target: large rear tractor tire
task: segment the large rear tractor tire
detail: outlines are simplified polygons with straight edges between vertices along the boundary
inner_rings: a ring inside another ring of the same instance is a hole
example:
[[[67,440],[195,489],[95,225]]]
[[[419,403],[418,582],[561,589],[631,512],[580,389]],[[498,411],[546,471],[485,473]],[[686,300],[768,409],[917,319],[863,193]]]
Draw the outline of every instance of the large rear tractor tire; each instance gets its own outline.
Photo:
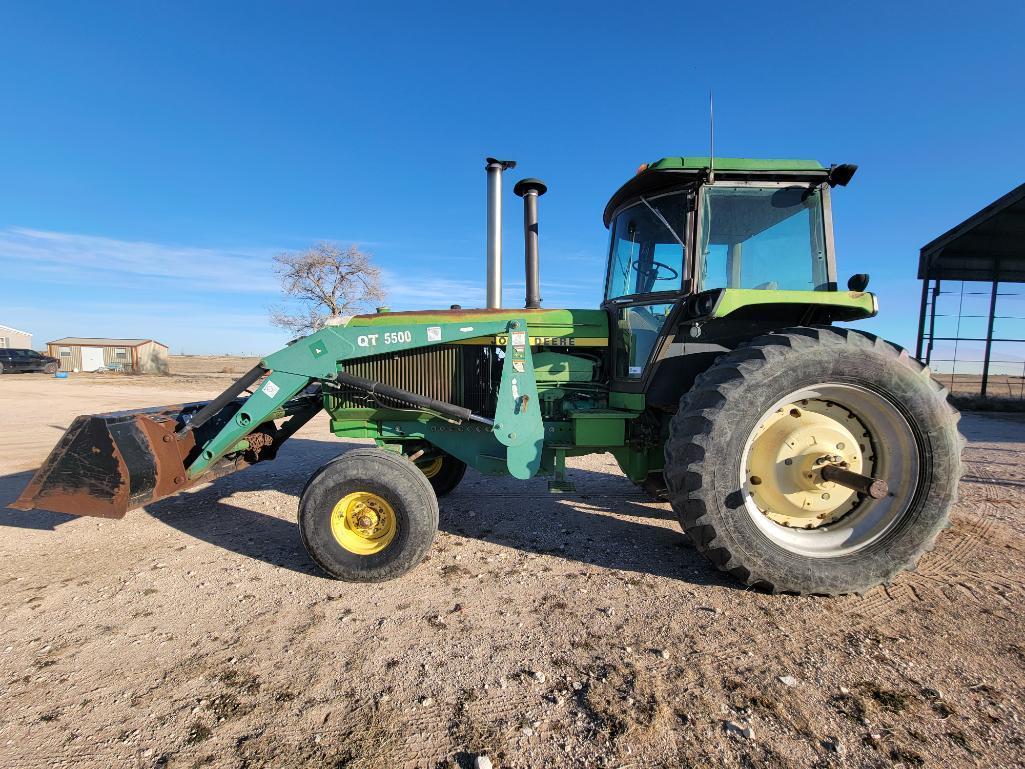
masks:
[[[380,582],[401,576],[419,564],[431,546],[438,527],[439,509],[435,492],[422,472],[406,458],[396,453],[372,448],[352,450],[323,466],[310,478],[301,496],[298,520],[303,542],[312,559],[332,577],[350,582]]]
[[[686,533],[711,562],[742,582],[776,592],[831,595],[864,592],[915,566],[949,522],[949,509],[956,500],[964,441],[956,428],[959,417],[925,367],[901,348],[870,334],[844,328],[801,328],[763,335],[723,356],[698,379],[672,420],[665,469],[670,501]],[[826,465],[884,481],[889,491],[878,498],[855,490],[823,478]]]

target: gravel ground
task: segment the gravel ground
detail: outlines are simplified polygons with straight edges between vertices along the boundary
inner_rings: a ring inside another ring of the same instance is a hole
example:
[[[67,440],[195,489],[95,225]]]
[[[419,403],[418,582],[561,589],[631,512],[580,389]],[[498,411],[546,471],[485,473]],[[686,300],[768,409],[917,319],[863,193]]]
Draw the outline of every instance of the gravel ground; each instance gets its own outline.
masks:
[[[1023,633],[1025,475],[1023,418],[965,415],[968,468],[951,528],[917,571],[865,596],[827,599],[772,596],[740,588],[715,571],[687,545],[668,506],[650,502],[624,478],[606,454],[571,461],[575,494],[551,496],[541,478],[526,483],[485,478],[474,472],[441,504],[441,531],[427,560],[403,579],[380,585],[351,585],[324,579],[305,555],[295,526],[297,496],[312,470],[355,444],[332,438],[322,418],[305,427],[276,460],[109,521],[39,512],[0,511],[0,767],[468,767],[483,753],[498,767],[598,767],[1021,766],[1025,723],[1025,639]],[[0,505],[12,500],[75,414],[209,397],[223,388],[223,380],[201,377],[53,379],[23,375],[0,378]]]

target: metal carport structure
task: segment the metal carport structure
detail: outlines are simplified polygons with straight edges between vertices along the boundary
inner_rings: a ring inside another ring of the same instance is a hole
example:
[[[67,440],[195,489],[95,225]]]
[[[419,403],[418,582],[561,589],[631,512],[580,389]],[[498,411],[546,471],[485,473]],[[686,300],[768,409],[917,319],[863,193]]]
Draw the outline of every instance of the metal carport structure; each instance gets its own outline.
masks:
[[[978,394],[987,398],[993,365],[1021,367],[1022,384],[1017,393],[1006,378],[1010,397],[1025,397],[1025,308],[1015,308],[1015,302],[1023,297],[1022,292],[1000,289],[1008,284],[1025,284],[1025,184],[1024,183],[921,248],[918,273],[922,286],[916,355],[928,365],[949,363],[951,391],[955,389],[959,349],[964,351],[962,344],[983,344],[981,361],[963,357],[960,363],[981,364]],[[943,296],[958,298],[957,313],[936,312]],[[972,297],[988,297],[988,311],[975,313],[971,311]],[[952,343],[952,357],[937,357],[937,343]],[[937,330],[937,318],[954,320],[954,331]],[[984,320],[985,331],[968,329],[975,320]],[[1003,358],[994,357],[995,344],[1008,351]],[[957,289],[943,290],[943,282],[960,284]],[[1005,308],[1012,306],[1011,314],[1001,314],[998,304]],[[968,297],[969,309],[964,308]]]

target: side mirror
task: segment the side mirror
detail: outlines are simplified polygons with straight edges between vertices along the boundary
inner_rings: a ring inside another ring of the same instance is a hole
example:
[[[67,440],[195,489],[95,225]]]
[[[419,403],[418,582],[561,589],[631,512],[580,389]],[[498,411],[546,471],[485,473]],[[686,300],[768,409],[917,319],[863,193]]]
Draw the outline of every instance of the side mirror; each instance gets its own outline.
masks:
[[[848,289],[853,292],[864,292],[868,287],[870,278],[869,274],[859,273],[851,276],[848,281]]]
[[[844,164],[840,165],[832,165],[829,170],[827,181],[831,187],[840,186],[846,186],[851,180],[858,168],[857,164]]]

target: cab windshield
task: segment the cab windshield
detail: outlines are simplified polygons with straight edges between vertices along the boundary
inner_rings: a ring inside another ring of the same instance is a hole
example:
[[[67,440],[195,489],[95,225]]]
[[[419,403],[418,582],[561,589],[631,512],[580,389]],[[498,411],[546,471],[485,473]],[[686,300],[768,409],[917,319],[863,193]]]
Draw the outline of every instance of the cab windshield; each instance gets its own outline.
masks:
[[[704,188],[702,196],[700,231],[700,291],[715,288],[734,288],[780,290],[824,290],[828,288],[822,197],[820,189],[797,186],[747,186],[718,184]]]
[[[612,223],[608,273],[606,287],[606,299],[665,291],[680,291],[684,281],[686,264],[685,241],[687,210],[687,192],[676,192],[653,197],[642,197],[640,201],[617,214]]]

